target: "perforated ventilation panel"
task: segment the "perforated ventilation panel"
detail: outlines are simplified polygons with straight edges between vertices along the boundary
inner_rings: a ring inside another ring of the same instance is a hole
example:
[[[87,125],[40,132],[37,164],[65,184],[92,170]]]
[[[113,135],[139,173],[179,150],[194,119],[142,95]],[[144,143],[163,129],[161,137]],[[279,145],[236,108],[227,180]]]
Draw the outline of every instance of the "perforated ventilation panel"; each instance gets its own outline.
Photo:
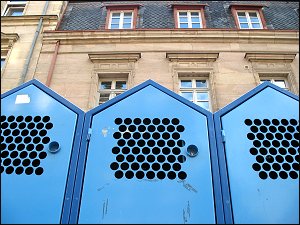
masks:
[[[47,136],[47,132],[52,129],[53,125],[50,120],[50,116],[40,117],[42,116],[18,116],[16,117],[12,115],[8,116],[2,115],[1,118],[1,173],[11,174],[14,173],[19,175],[23,173],[27,175],[35,174],[36,175],[43,175],[44,170],[42,161],[47,157],[47,153],[45,150],[45,145],[49,143],[51,139]]]
[[[6,224],[42,224],[46,223],[53,224],[66,223],[69,219],[69,213],[71,197],[73,190],[68,190],[74,179],[75,170],[70,170],[72,163],[72,155],[77,153],[74,142],[76,138],[75,134],[77,125],[80,121],[80,110],[73,106],[64,99],[37,81],[30,81],[2,95],[1,96],[1,133],[0,137],[1,161],[1,223]]]
[[[222,172],[227,170],[226,178],[229,186],[227,190],[222,187],[225,194],[224,201],[231,201],[231,206],[225,205],[228,214],[228,218],[232,217],[233,221],[227,221],[241,224],[245,223],[262,224],[284,224],[299,223],[299,104],[298,97],[275,86],[270,83],[264,83],[215,114],[216,121],[220,118],[220,123],[221,130],[217,131],[224,135],[222,142],[219,143],[220,171]],[[226,173],[222,173],[224,178]]]
[[[75,223],[126,223],[130,224],[161,223],[216,223],[210,153],[210,145],[208,129],[208,117],[200,112],[179,101],[165,90],[162,91],[151,82],[152,85],[145,86],[137,91],[120,100],[126,93],[86,113],[87,141],[83,138],[85,149],[81,151],[81,157],[78,161],[86,163],[78,167],[84,169],[83,178],[83,183],[78,183],[74,196],[80,198],[78,204],[79,219],[70,222]],[[75,193],[82,188],[81,193]],[[113,101],[117,101],[113,104],[108,104]]]
[[[268,178],[275,179],[286,179],[289,177],[292,179],[298,179],[299,167],[299,121],[292,119],[289,120],[285,119],[277,120],[279,119],[253,119],[255,120],[246,119],[245,124],[250,127],[250,131],[247,135],[247,138],[253,142],[253,147],[249,149],[250,154],[254,156],[256,162],[252,166],[253,170],[258,172],[259,177],[264,180]]]
[[[167,178],[172,180],[176,178],[184,180],[187,176],[186,172],[181,170],[181,164],[186,161],[186,156],[183,155],[180,148],[185,146],[185,141],[180,139],[180,133],[184,131],[184,126],[180,125],[179,119],[175,118],[172,119],[166,118],[161,119],[157,118],[152,119],[147,118],[143,119],[137,118],[124,118],[126,119],[117,118],[115,120],[115,124],[119,125],[118,131],[113,134],[113,136],[117,141],[117,146],[112,148],[112,153],[116,155],[116,161],[110,164],[110,168],[115,171],[115,177],[119,179],[124,177],[128,179],[136,178],[141,180],[145,177],[149,179],[163,179]]]

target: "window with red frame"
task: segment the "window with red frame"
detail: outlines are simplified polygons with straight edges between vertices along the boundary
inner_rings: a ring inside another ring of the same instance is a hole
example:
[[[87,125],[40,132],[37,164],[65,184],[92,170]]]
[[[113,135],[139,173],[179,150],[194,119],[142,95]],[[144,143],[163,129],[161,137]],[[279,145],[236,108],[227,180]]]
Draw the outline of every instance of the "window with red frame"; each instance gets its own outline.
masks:
[[[107,6],[107,12],[106,29],[134,29],[136,28],[138,5],[124,5],[118,6],[120,5],[116,5],[112,6]]]
[[[266,29],[266,23],[264,18],[262,9],[263,5],[255,5],[257,6],[251,5],[231,5],[231,9],[237,28],[242,29]]]
[[[197,4],[199,5],[173,5],[174,11],[175,28],[194,28],[196,29],[199,28],[205,28],[206,26],[204,14],[204,6],[206,5],[201,5]]]

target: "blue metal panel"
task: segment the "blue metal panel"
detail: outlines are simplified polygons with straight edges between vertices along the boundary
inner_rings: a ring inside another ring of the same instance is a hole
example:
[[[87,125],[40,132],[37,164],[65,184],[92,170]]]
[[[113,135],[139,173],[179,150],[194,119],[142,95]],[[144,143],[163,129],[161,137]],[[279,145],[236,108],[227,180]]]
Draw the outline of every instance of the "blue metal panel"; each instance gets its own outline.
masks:
[[[82,111],[34,79],[6,93],[1,96],[1,206],[1,223],[67,223],[69,218],[79,146],[84,114]],[[55,143],[59,145],[59,151],[55,152],[50,152],[55,150]],[[52,145],[51,149],[48,148]]]
[[[87,113],[84,134],[88,136],[88,141],[83,139],[71,217],[70,222],[75,224],[78,217],[78,223],[210,223],[223,222],[223,216],[219,182],[215,175],[218,175],[216,156],[211,134],[214,130],[210,113],[202,109],[151,81],[148,81],[142,85]],[[191,150],[199,152],[196,156],[189,156],[185,150],[192,144]],[[218,195],[218,200],[213,199]]]
[[[215,114],[216,136],[218,143],[218,147],[220,167],[220,172],[222,180],[222,186],[225,217],[227,223],[299,223],[299,110],[298,112],[299,102],[297,96],[283,90],[269,83],[264,83],[236,101],[226,107]]]

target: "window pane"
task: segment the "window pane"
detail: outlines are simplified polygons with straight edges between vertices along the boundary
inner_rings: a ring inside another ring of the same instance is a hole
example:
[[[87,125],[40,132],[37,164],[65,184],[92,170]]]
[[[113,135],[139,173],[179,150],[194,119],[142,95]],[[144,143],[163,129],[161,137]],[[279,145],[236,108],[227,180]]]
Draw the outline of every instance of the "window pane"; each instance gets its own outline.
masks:
[[[208,93],[197,93],[196,96],[197,96],[197,100],[208,100]]]
[[[188,28],[188,23],[180,23],[180,28]]]
[[[247,23],[247,21],[246,17],[238,17],[238,18],[241,24],[242,23]]]
[[[181,88],[191,88],[192,86],[192,81],[190,80],[181,80]]]
[[[286,85],[284,80],[276,80],[275,79],[274,84],[282,88],[286,88]]]
[[[182,92],[180,95],[190,101],[194,100],[193,99],[193,93],[191,92]]]
[[[203,108],[207,110],[209,110],[209,103],[207,102],[196,102],[196,104]]]
[[[25,9],[21,8],[10,8],[8,14],[6,15],[11,16],[22,16],[23,14],[23,10]]]
[[[132,12],[126,12],[128,13],[124,13],[124,18],[131,18],[132,16]]]
[[[126,81],[116,81],[116,89],[126,89],[127,88]]]
[[[199,17],[199,12],[191,12],[191,16],[195,16]]]
[[[193,17],[192,16],[191,21],[195,23],[199,23],[200,21],[199,17]]]
[[[111,23],[114,24],[119,24],[120,19],[118,18],[112,18],[112,19]]]
[[[112,17],[120,17],[120,13],[112,13]]]
[[[256,12],[249,12],[249,16],[252,17],[257,17],[257,16]]]
[[[202,87],[206,88],[207,86],[207,81],[205,80],[196,80],[196,87],[199,88],[204,88]]]
[[[254,28],[261,28],[260,24],[258,23],[253,23],[252,26]]]
[[[200,23],[193,23],[192,26],[192,28],[200,28]]]
[[[187,16],[187,12],[179,12],[179,16]]]
[[[249,28],[249,27],[247,23],[240,23],[241,28]]]
[[[100,89],[111,89],[111,84],[113,83],[110,81],[105,82],[107,81],[103,82],[101,82]]]
[[[124,23],[123,26],[123,28],[131,28],[131,23]]]
[[[111,29],[118,29],[119,28],[119,24],[111,24]]]
[[[251,17],[250,19],[252,23],[259,23],[259,19],[255,17]]]
[[[1,70],[5,62],[5,59],[1,59]]]
[[[123,23],[131,23],[131,18],[124,18]]]
[[[238,12],[238,14],[237,12],[238,16],[246,16],[245,13],[246,12]]]
[[[183,22],[187,23],[188,22],[188,18],[186,17],[179,17],[179,20],[182,24]]]
[[[105,102],[109,100],[110,93],[100,93],[100,97],[99,102],[100,104]]]

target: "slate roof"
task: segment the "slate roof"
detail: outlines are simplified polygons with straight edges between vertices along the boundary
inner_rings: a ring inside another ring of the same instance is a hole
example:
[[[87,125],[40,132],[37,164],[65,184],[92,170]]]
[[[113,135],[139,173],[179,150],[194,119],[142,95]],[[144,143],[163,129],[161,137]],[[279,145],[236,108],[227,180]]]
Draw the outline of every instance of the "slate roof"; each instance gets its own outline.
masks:
[[[194,1],[69,1],[68,5],[58,30],[93,30],[104,29],[106,20],[107,11],[105,5],[140,4],[138,15],[137,28],[151,29],[164,28],[168,29],[175,28],[172,4],[208,4],[205,8],[205,16],[207,28],[236,28],[232,14],[229,6],[232,4],[264,4],[263,11],[267,26],[268,29],[287,30],[299,30],[299,2],[277,1]]]

